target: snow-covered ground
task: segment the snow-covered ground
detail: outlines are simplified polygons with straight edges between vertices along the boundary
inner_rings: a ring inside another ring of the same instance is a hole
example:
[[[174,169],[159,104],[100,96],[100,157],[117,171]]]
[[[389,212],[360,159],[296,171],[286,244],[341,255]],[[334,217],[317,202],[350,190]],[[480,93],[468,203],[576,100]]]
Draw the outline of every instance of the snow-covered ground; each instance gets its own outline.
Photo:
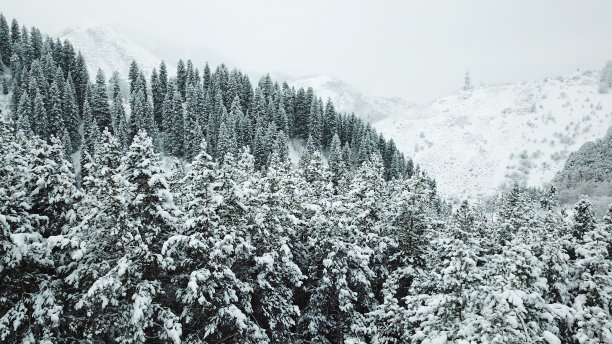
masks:
[[[532,82],[480,87],[467,91],[460,91],[425,106],[415,107],[400,116],[390,116],[373,124],[376,128],[395,141],[399,149],[411,157],[436,179],[440,193],[453,199],[476,198],[496,193],[499,186],[517,180],[531,186],[538,186],[548,182],[563,166],[569,153],[577,149],[584,143],[604,136],[612,121],[612,94],[598,94],[599,72],[584,72],[568,76]]]

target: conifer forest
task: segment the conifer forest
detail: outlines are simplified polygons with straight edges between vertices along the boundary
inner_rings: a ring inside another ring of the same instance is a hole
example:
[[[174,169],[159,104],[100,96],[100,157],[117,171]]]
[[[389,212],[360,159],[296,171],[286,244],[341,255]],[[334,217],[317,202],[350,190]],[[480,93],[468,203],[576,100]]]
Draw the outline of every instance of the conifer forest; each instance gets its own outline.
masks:
[[[298,88],[267,75],[255,81],[241,70],[184,58],[170,64],[160,60],[151,72],[145,72],[135,59],[129,66],[129,75],[106,73],[93,64],[68,40],[61,40],[0,15],[1,120],[0,124],[0,343],[295,343],[348,344],[451,343],[612,343],[612,206],[597,212],[587,195],[570,204],[561,204],[555,184],[535,188],[517,182],[485,203],[463,200],[454,204],[438,191],[436,176],[398,148],[397,143],[358,115],[339,110],[334,102],[319,95],[312,87]],[[598,176],[610,176],[610,150],[597,148]],[[587,152],[569,161],[593,159]],[[471,91],[469,73],[462,93]],[[568,176],[587,178],[585,173],[567,172]]]

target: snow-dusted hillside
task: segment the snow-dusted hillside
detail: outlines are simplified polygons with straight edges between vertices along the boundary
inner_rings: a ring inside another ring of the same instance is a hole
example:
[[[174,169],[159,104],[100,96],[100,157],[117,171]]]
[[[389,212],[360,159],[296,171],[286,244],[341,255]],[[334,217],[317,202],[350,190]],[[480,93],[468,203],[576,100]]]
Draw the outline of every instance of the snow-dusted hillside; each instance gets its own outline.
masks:
[[[569,153],[576,150],[587,141],[603,137],[612,122],[612,94],[598,94],[599,72],[584,72],[566,77],[514,84],[481,87],[467,91],[460,91],[425,106],[415,107],[401,116],[391,116],[375,123],[375,127],[394,140],[400,149],[410,156],[438,181],[439,190],[444,195],[458,199],[479,197],[494,193],[500,185],[516,180],[535,186],[549,182],[563,166]]]
[[[59,34],[61,40],[67,39],[72,43],[76,50],[80,50],[85,56],[88,70],[92,79],[95,78],[98,68],[103,70],[108,79],[115,70],[120,73],[120,77],[125,80],[128,76],[129,66],[132,60],[136,60],[142,71],[148,76],[154,67],[159,66],[162,58],[156,56],[130,39],[118,33],[108,26],[93,24],[91,25],[68,28]],[[170,71],[173,67],[169,66]]]
[[[438,181],[439,190],[443,195],[457,199],[472,198],[489,195],[497,191],[500,186],[515,179],[533,186],[549,182],[562,167],[569,153],[578,149],[584,142],[603,137],[612,122],[612,94],[598,94],[599,72],[586,72],[566,77],[513,84],[480,87],[469,91],[460,91],[425,106],[417,106],[401,98],[386,98],[369,95],[336,78],[329,76],[314,76],[296,79],[285,75],[276,77],[296,87],[312,88],[324,100],[331,99],[338,111],[354,113],[358,116],[373,123],[376,128],[395,141],[399,149],[411,157]],[[91,25],[64,30],[60,39],[69,39],[77,49],[85,54],[92,79],[99,66],[109,76],[115,69],[126,79],[131,61],[135,59],[147,75],[163,59],[106,26]],[[168,65],[170,74],[174,74],[174,66]]]
[[[375,122],[389,116],[401,116],[410,110],[415,105],[400,98],[387,98],[372,96],[364,93],[336,78],[329,76],[314,76],[287,81],[293,86],[297,88],[303,87],[304,88],[312,87],[316,94],[325,102],[328,98],[332,100],[337,110],[343,112],[355,113],[359,117],[371,122]]]

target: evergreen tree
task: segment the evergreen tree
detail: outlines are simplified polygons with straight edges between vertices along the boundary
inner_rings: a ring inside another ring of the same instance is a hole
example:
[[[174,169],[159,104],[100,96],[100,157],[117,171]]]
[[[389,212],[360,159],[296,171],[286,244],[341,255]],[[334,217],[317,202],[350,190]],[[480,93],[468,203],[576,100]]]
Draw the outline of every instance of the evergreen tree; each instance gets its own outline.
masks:
[[[154,120],[158,130],[162,131],[162,123],[163,103],[165,98],[165,94],[162,89],[162,82],[159,77],[155,68],[154,68],[151,75],[151,86],[153,106]]]
[[[130,94],[131,94],[138,90],[136,90],[136,86],[140,71],[137,64],[135,60],[133,60],[130,65],[128,75],[129,80]]]
[[[113,130],[112,120],[110,112],[107,92],[107,88],[104,74],[101,69],[98,69],[96,78],[96,82],[92,89],[90,104],[93,114],[98,124],[101,129],[108,128],[112,134]]]
[[[76,150],[81,144],[81,136],[79,129],[81,120],[74,87],[70,72],[65,83],[62,96],[62,108],[65,126],[69,136],[73,149]]]
[[[181,101],[183,101],[184,100],[186,95],[187,79],[188,76],[185,67],[185,65],[182,59],[180,59],[177,65],[177,70],[176,79],[177,89],[181,97]]]
[[[339,181],[343,176],[345,166],[342,155],[342,149],[339,137],[337,133],[335,133],[332,138],[330,147],[328,160],[329,162],[329,168],[332,175],[332,180],[336,186],[339,182]]]
[[[85,63],[83,55],[79,52],[76,58],[75,63],[75,67],[73,71],[71,71],[74,85],[76,98],[78,105],[81,110],[81,113],[83,113],[84,101],[85,99],[87,86],[89,81],[89,77]]]
[[[44,105],[43,98],[40,92],[37,92],[33,104],[33,109],[32,116],[33,120],[30,121],[34,134],[38,136],[43,139],[49,139],[49,122],[47,113]]]
[[[48,115],[49,128],[48,132],[50,136],[54,136],[57,138],[61,138],[62,130],[65,129],[65,124],[63,118],[62,109],[62,105],[60,92],[58,86],[53,82],[50,88],[50,111]]]
[[[184,135],[185,151],[184,156],[186,160],[190,161],[198,154],[201,142],[203,138],[202,125],[201,121],[203,117],[200,101],[202,91],[194,85],[188,85],[186,93],[185,120],[184,119],[185,127]]]
[[[592,207],[587,197],[582,197],[575,207],[574,222],[572,234],[576,237],[578,246],[575,251],[576,257],[573,274],[575,282],[573,293],[574,297],[572,306],[576,311],[575,317],[576,321],[574,338],[581,343],[599,343],[612,341],[612,323],[610,311],[610,305],[612,301],[612,292],[609,288],[612,284],[612,264],[608,258],[609,251],[610,233],[602,226],[596,226]]]
[[[463,90],[470,90],[472,89],[471,80],[469,72],[468,73],[467,71],[465,76]]]
[[[586,233],[594,230],[596,226],[595,215],[590,202],[587,197],[581,197],[578,203],[575,205],[573,219],[572,234],[576,240],[581,241],[584,237]]]
[[[11,33],[11,43],[13,47],[17,47],[17,45],[21,43],[21,34],[19,24],[18,22],[14,17],[11,22],[10,35]]]
[[[17,110],[18,114],[16,125],[16,129],[23,131],[24,135],[29,137],[33,132],[31,124],[31,121],[34,120],[33,110],[31,104],[31,100],[26,90],[21,94],[21,99]]]
[[[100,139],[100,131],[96,119],[93,114],[91,107],[89,106],[89,102],[86,98],[84,105],[83,112],[83,133],[81,151],[81,167],[83,167],[87,161],[87,155],[91,157],[95,156],[96,148]],[[86,171],[82,169],[82,173],[84,177],[83,171]]]
[[[166,153],[175,157],[182,157],[184,152],[185,139],[185,135],[183,119],[183,108],[182,108],[180,95],[177,90],[168,93],[164,102],[164,112],[163,117],[165,122],[164,125],[165,131],[164,144]]]
[[[219,161],[223,162],[223,158],[227,153],[236,154],[237,152],[237,147],[235,131],[233,131],[233,126],[229,125],[229,127],[224,120],[220,126],[219,130],[219,134],[217,148],[217,152],[219,157]]]
[[[9,65],[12,54],[12,49],[11,38],[9,29],[8,24],[4,15],[0,13],[0,55],[2,64]]]
[[[131,102],[130,124],[131,134],[130,138],[133,138],[140,130],[144,130],[153,140],[157,141],[157,131],[154,122],[152,110],[150,103],[146,100],[145,90],[140,89],[136,92],[132,93]],[[136,87],[141,87],[141,85]]]
[[[323,145],[328,148],[332,143],[333,137],[337,134],[338,128],[337,119],[337,115],[335,110],[333,104],[329,98],[325,107],[323,123],[324,123],[323,128]]]

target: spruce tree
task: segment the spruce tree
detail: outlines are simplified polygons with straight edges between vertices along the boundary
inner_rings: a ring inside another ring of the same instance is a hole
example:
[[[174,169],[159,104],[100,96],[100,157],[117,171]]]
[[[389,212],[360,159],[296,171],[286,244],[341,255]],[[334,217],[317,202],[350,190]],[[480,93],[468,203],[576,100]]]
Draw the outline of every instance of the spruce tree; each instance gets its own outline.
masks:
[[[334,134],[330,145],[328,161],[329,161],[329,168],[332,175],[332,180],[336,186],[339,182],[339,181],[343,176],[345,166],[342,155],[342,149],[341,145],[340,140],[337,134]]]
[[[164,127],[165,128],[164,145],[166,154],[179,158],[183,157],[185,141],[185,134],[183,114],[183,109],[181,103],[180,94],[176,90],[172,92],[168,92],[164,104],[164,112],[163,117],[165,122]]]
[[[36,95],[33,104],[32,120],[31,123],[34,134],[45,140],[49,138],[49,122],[47,112],[44,105],[43,98],[40,92],[36,92]]]
[[[136,86],[139,75],[140,72],[137,64],[135,60],[133,60],[130,65],[129,70],[128,76],[129,80],[130,94],[131,94],[136,91]]]
[[[99,68],[96,77],[96,82],[93,86],[90,103],[91,108],[96,121],[101,129],[108,128],[111,133],[113,132],[112,120],[110,112],[107,92],[107,88],[105,79],[104,74]]]
[[[14,17],[11,22],[11,26],[10,30],[11,36],[11,43],[13,47],[17,47],[17,45],[21,43],[21,34],[19,24],[18,22]]]
[[[78,105],[81,110],[81,114],[83,111],[84,101],[85,99],[87,86],[89,81],[89,74],[88,74],[83,55],[79,52],[76,58],[74,71],[71,71],[75,90],[76,98]]]
[[[163,103],[165,98],[165,94],[162,90],[161,81],[159,77],[155,68],[154,68],[151,75],[151,86],[153,106],[154,118],[158,130],[162,131],[162,121]]]
[[[81,135],[79,130],[81,119],[76,98],[76,94],[70,72],[65,83],[62,96],[62,106],[64,121],[73,149],[77,150],[81,143]]]
[[[21,99],[18,106],[17,111],[18,115],[16,123],[16,130],[21,131],[28,137],[33,134],[33,130],[31,125],[31,121],[34,120],[33,109],[32,110],[31,100],[26,90],[21,94]]]
[[[337,115],[332,102],[329,98],[325,106],[324,116],[323,123],[324,123],[323,128],[323,145],[328,148],[332,143],[333,138],[337,133],[338,128],[337,119]]]
[[[187,72],[185,68],[185,65],[182,59],[180,59],[177,65],[177,69],[176,78],[177,89],[181,97],[182,102],[185,98],[186,94],[187,78]]]
[[[201,142],[203,138],[202,127],[203,109],[201,108],[200,99],[202,91],[194,85],[188,85],[186,93],[185,118],[184,122],[185,124],[184,135],[185,149],[184,156],[187,161],[191,161],[198,154]]]
[[[223,121],[220,126],[219,130],[219,134],[217,148],[218,159],[221,163],[227,153],[236,154],[237,150],[236,135],[232,125],[227,125],[225,121]]]
[[[5,65],[9,65],[12,54],[12,49],[11,38],[9,29],[8,24],[4,15],[0,13],[0,52],[1,62]]]
[[[91,157],[95,156],[96,147],[100,141],[100,131],[96,119],[93,114],[91,107],[89,106],[89,102],[86,98],[84,105],[83,112],[83,134],[82,141],[81,156],[82,168],[87,161],[86,155],[89,155]],[[81,172],[84,172],[83,168]]]
[[[63,139],[63,132],[66,128],[63,116],[62,109],[62,101],[60,91],[58,87],[54,81],[50,88],[50,111],[48,115],[49,128],[48,132],[50,136],[54,136],[59,139]]]

